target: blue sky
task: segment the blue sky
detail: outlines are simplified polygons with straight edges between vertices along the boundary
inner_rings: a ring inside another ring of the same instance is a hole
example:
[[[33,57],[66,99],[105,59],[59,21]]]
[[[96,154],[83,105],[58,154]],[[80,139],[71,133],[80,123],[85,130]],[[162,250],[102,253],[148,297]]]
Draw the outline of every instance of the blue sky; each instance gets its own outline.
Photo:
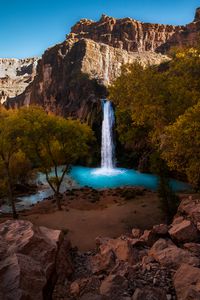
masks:
[[[21,58],[42,55],[45,49],[57,43],[62,42],[65,38],[65,34],[69,33],[71,26],[81,18],[87,18],[95,20],[99,19],[102,13],[118,18],[125,17],[129,17],[146,22],[152,22],[168,24],[186,24],[193,20],[195,10],[200,4],[200,0],[109,0],[20,0],[0,0],[0,57],[12,57]]]

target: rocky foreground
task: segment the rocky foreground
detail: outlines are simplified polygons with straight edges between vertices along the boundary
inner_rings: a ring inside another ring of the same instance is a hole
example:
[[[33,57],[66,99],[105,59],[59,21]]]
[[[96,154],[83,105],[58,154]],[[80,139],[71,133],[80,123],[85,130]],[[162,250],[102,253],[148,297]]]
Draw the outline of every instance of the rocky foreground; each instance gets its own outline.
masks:
[[[182,300],[200,300],[200,199],[194,199],[190,197],[181,201],[176,215],[170,227],[165,224],[156,225],[150,230],[133,229],[132,234],[113,239],[100,237],[96,239],[97,248],[93,251],[82,253],[71,247],[66,235],[60,231],[35,226],[28,221],[14,221],[10,220],[0,224],[0,299],[4,300],[13,299],[37,299],[70,300],[74,299],[89,300],[171,300],[175,299]]]

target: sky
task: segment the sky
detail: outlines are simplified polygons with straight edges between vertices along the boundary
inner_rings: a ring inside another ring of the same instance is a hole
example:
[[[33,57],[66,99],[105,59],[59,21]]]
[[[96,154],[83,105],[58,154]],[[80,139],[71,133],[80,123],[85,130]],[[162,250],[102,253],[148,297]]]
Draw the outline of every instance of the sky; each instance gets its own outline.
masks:
[[[97,20],[104,14],[118,18],[128,17],[145,22],[151,22],[178,25],[183,25],[190,22],[194,19],[195,8],[200,7],[200,0],[109,0],[21,0],[0,0],[0,58],[22,58],[36,56],[41,56],[45,49],[63,41],[66,34],[70,32],[70,28],[79,20],[82,18]]]

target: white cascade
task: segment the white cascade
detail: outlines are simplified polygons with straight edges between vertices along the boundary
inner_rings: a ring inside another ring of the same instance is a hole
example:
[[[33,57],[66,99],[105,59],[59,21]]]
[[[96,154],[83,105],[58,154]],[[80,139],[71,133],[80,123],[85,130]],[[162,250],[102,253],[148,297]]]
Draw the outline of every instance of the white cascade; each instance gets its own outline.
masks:
[[[103,100],[103,113],[102,131],[102,135],[101,156],[101,168],[110,170],[114,168],[115,166],[115,149],[113,139],[113,125],[114,127],[115,118],[113,109],[111,101]]]
[[[101,156],[101,168],[95,169],[95,170],[92,175],[109,176],[115,176],[124,172],[123,170],[115,168],[115,147],[113,139],[113,130],[115,122],[115,117],[113,108],[111,102],[107,100],[103,100],[102,102],[103,110],[102,132]]]

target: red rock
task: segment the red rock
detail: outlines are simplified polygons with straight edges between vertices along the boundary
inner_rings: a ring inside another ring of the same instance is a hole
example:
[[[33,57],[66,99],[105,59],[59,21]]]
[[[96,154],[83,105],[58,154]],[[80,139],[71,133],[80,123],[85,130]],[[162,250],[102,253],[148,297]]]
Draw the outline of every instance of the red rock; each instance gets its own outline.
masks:
[[[100,244],[99,248],[100,252],[101,255],[105,255],[103,254],[110,252],[108,251],[112,251],[117,259],[119,260],[133,262],[137,259],[135,256],[135,251],[134,251],[130,241],[129,239],[120,239],[122,238],[112,239],[106,238],[102,239],[98,238],[100,239],[96,240],[98,244]]]
[[[178,209],[178,213],[185,215],[186,215],[196,224],[198,222],[200,222],[200,200],[189,198],[181,201],[181,204],[180,204]]]
[[[140,238],[139,240],[145,244],[149,246],[152,246],[158,238],[156,234],[155,234],[153,230],[145,230],[143,234]]]
[[[189,251],[179,248],[169,240],[159,239],[152,247],[149,252],[150,257],[151,256],[158,262],[162,265],[166,267],[178,268],[184,262],[190,265],[191,265],[195,266],[199,264],[199,259],[193,255]]]
[[[182,264],[175,274],[174,277],[174,285],[176,290],[177,298],[179,300],[200,300],[200,269],[186,264]]]
[[[56,264],[60,262],[56,260],[63,237],[61,231],[44,228],[35,226],[27,221],[15,221],[11,220],[1,224],[0,225],[0,234],[1,238],[0,251],[1,255],[0,260],[0,299],[11,299],[20,300],[24,299],[37,300],[43,299],[43,293],[48,293],[48,289],[46,289],[49,281],[56,278]],[[69,265],[62,265],[67,269]],[[1,297],[3,293],[3,298]]]
[[[91,257],[90,260],[90,266],[92,273],[98,273],[103,271],[107,271],[108,272],[114,265],[115,259],[114,254],[112,250],[107,250],[109,251],[99,254],[101,253],[96,254],[96,255]]]
[[[197,222],[196,226],[197,226],[198,231],[200,231],[200,222]]]
[[[6,106],[9,107],[17,107],[29,104],[38,104],[43,106],[46,111],[52,111],[63,116],[68,117],[78,118],[91,124],[99,125],[100,113],[100,99],[107,94],[106,87],[111,82],[118,77],[121,69],[121,65],[138,61],[142,62],[144,65],[151,64],[158,64],[169,59],[165,56],[161,55],[173,46],[195,46],[198,40],[198,36],[200,29],[198,16],[198,12],[195,21],[185,26],[177,26],[158,24],[143,23],[130,18],[118,19],[106,16],[102,16],[100,20],[96,22],[85,19],[81,20],[73,26],[71,32],[65,41],[46,50],[38,64],[37,71],[37,75],[31,84],[26,88],[25,92],[14,98],[8,100]],[[93,82],[95,80],[104,84],[100,84],[96,87]],[[87,76],[80,76],[85,73]]]
[[[164,235],[166,235],[168,232],[168,228],[167,224],[161,224],[153,226],[153,230],[152,228],[153,233],[154,233],[161,236]]]
[[[171,229],[170,227],[169,233],[171,237],[179,242],[187,242],[198,241],[200,236],[200,234],[197,230],[196,228],[190,220],[184,220],[179,223],[173,223]]]
[[[142,234],[142,230],[134,228],[133,230],[132,228],[132,235],[134,239],[139,239],[140,238]]]
[[[74,282],[72,282],[70,286],[70,293],[74,295],[74,296],[78,296],[80,292],[80,287],[78,282],[76,281]]]
[[[185,249],[191,252],[195,255],[199,257],[200,257],[200,244],[196,243],[185,243],[183,246]]]

